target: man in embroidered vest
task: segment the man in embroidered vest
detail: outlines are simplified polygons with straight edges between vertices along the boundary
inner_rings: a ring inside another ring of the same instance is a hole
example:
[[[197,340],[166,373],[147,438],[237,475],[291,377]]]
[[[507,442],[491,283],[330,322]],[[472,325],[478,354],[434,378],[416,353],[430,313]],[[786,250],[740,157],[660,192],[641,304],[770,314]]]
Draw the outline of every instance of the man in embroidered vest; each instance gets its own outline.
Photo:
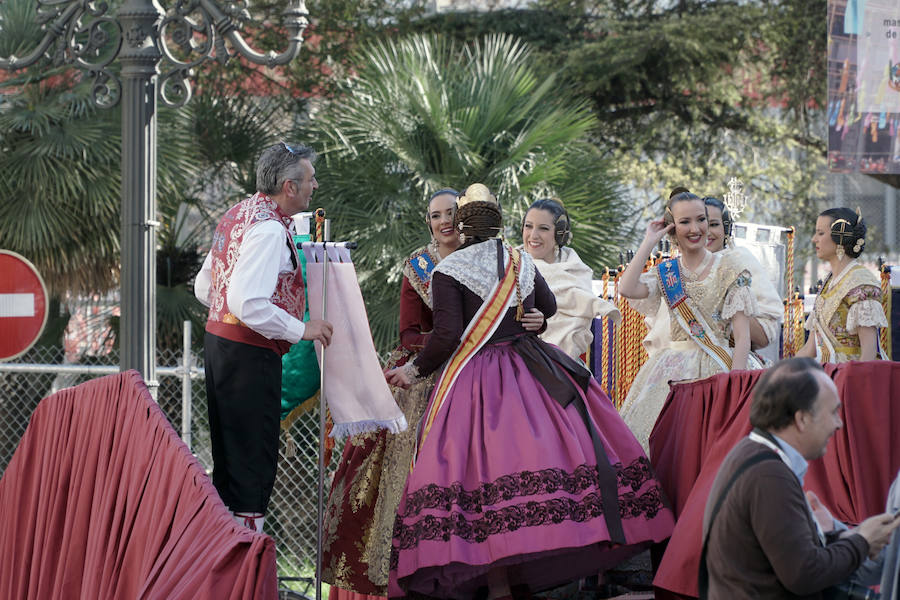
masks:
[[[706,574],[701,563],[700,584],[701,598],[821,598],[825,589],[846,581],[869,555],[874,556],[884,547],[900,520],[888,512],[868,518],[857,527],[849,530],[843,526],[824,532],[814,516],[802,488],[807,462],[824,456],[829,438],[842,424],[839,414],[840,402],[836,386],[817,361],[807,358],[794,358],[779,362],[762,376],[755,387],[750,414],[753,432],[734,447],[723,462],[712,487],[704,517],[705,563],[708,573],[708,593],[704,594]]]
[[[292,239],[292,215],[305,210],[317,185],[313,163],[316,154],[310,147],[280,143],[264,150],[256,166],[257,193],[229,209],[217,226],[210,251],[195,281],[195,294],[209,309],[205,338],[205,368],[211,443],[214,464],[213,483],[238,522],[260,533],[275,478],[278,450],[282,364],[281,356],[299,339],[316,340],[327,346],[332,336],[332,324],[321,320],[303,321],[305,295],[298,254]]]

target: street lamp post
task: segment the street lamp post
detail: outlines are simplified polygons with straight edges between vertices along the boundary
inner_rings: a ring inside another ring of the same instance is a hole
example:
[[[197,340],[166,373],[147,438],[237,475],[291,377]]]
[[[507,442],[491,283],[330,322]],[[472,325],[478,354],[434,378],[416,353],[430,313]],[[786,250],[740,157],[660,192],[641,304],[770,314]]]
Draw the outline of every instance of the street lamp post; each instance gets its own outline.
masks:
[[[170,11],[164,11],[156,0],[125,0],[114,17],[108,14],[109,5],[89,0],[38,0],[38,20],[45,34],[34,49],[24,57],[0,58],[0,68],[14,71],[46,61],[55,65],[72,64],[93,78],[92,99],[95,105],[108,109],[122,102],[121,167],[122,171],[120,369],[138,369],[154,394],[156,389],[156,229],[159,224],[156,218],[157,95],[169,106],[180,107],[191,98],[190,76],[207,60],[226,61],[238,55],[254,63],[271,67],[287,64],[297,56],[308,21],[304,0],[292,0],[283,17],[288,45],[281,53],[259,53],[250,47],[239,32],[240,21],[249,16],[246,1],[231,2],[224,9],[214,0],[178,0]],[[120,78],[108,67],[117,56],[121,65]],[[164,57],[169,70],[160,74],[160,67]]]

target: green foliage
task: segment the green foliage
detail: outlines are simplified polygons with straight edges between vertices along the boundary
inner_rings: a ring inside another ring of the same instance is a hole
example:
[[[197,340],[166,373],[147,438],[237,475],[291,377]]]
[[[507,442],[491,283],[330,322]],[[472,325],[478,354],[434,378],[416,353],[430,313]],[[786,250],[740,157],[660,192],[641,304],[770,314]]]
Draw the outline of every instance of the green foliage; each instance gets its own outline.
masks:
[[[85,86],[73,85],[56,74],[56,80],[24,86],[18,94],[7,95],[0,107],[0,247],[16,251],[29,258],[43,275],[53,296],[68,290],[84,293],[107,290],[115,285],[119,247],[119,127],[117,115],[98,113],[88,102]]]
[[[437,189],[450,186],[460,189],[477,180],[495,190],[504,208],[508,236],[518,239],[522,212],[537,197],[555,195],[564,199],[575,223],[576,246],[589,265],[600,266],[610,258],[612,249],[620,237],[623,212],[609,165],[585,137],[594,121],[587,106],[560,92],[553,77],[539,77],[530,64],[531,50],[510,36],[495,35],[465,46],[436,36],[415,36],[372,44],[356,55],[357,74],[311,124],[313,138],[323,150],[318,175],[321,187],[317,202],[325,205],[335,224],[334,237],[360,242],[355,257],[377,347],[383,351],[395,342],[396,306],[402,259],[429,239],[424,220],[426,198]]]
[[[571,44],[558,58],[563,61],[561,77],[581,95],[591,99],[597,119],[596,134],[612,151],[625,180],[644,193],[650,215],[658,211],[654,203],[676,185],[686,185],[697,192],[722,196],[729,177],[742,177],[754,202],[745,218],[788,224],[798,221],[798,208],[812,205],[811,199],[821,194],[824,152],[821,109],[825,95],[825,0],[807,3],[753,2],[679,2],[670,10],[614,11],[610,18],[596,21],[587,29],[585,43]]]
[[[41,28],[36,19],[37,13],[37,4],[31,0],[6,0],[0,4],[0,53],[0,57],[23,56],[27,55],[34,46],[36,40],[42,36]]]

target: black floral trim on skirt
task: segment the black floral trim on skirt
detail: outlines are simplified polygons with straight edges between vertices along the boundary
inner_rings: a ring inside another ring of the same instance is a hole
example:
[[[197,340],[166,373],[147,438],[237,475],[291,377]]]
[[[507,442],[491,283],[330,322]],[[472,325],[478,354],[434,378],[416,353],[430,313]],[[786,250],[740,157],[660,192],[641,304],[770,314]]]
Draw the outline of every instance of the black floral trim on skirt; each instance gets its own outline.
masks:
[[[396,570],[400,551],[416,547],[420,541],[449,541],[452,535],[470,543],[482,543],[490,536],[515,531],[522,528],[558,524],[565,521],[584,522],[604,516],[602,498],[598,492],[592,492],[579,499],[554,498],[543,501],[528,501],[497,509],[483,510],[484,504],[488,506],[520,496],[532,496],[560,491],[576,494],[597,484],[597,466],[581,465],[571,474],[559,469],[515,473],[481,485],[477,490],[467,491],[457,482],[448,487],[430,485],[408,496],[403,514],[398,514],[394,529],[390,569]],[[620,489],[632,489],[618,495],[619,514],[623,519],[643,517],[652,520],[666,505],[660,487],[656,482],[642,493],[637,492],[645,483],[652,480],[652,473],[648,459],[640,457],[623,469],[620,463],[615,464]],[[444,509],[448,514],[444,516],[427,515],[412,524],[404,524],[404,517],[411,517],[426,509]],[[464,513],[481,513],[469,520]],[[455,504],[460,510],[450,510]]]
[[[571,473],[559,468],[544,469],[539,471],[524,471],[502,476],[492,482],[484,483],[474,490],[465,490],[460,482],[455,482],[446,488],[433,484],[423,487],[407,496],[404,509],[400,516],[407,518],[412,517],[427,509],[442,509],[449,512],[454,505],[463,512],[474,513],[482,512],[485,505],[490,506],[522,496],[531,496],[555,493],[561,491],[571,494],[577,494],[587,489],[599,487],[599,475],[596,465],[580,465]],[[639,490],[653,475],[649,460],[642,455],[625,468],[619,463],[613,464],[619,489],[630,488],[635,491]]]

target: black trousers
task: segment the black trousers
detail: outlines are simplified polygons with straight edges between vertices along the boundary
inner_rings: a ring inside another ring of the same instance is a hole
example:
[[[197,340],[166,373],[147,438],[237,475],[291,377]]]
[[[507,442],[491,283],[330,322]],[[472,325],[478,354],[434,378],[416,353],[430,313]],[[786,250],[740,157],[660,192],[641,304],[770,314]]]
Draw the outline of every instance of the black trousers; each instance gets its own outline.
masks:
[[[211,443],[214,466],[212,480],[223,501],[232,511],[265,513],[275,481],[278,453],[282,364],[281,357],[270,349],[236,342],[205,332],[205,370]]]

